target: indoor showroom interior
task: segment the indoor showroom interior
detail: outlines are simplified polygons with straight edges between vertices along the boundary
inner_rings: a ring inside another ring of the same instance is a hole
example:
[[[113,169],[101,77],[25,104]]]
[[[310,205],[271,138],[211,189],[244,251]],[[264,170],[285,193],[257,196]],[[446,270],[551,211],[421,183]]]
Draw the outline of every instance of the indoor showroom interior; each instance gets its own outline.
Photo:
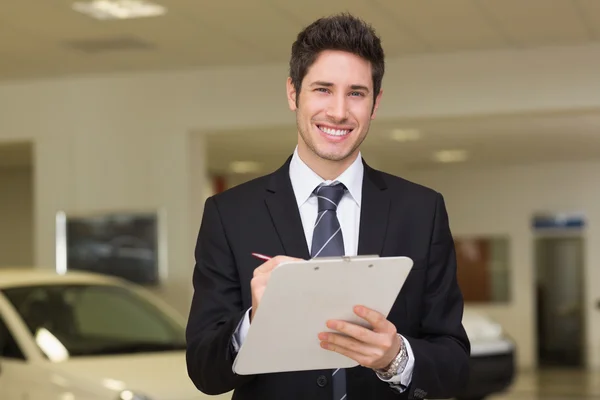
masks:
[[[386,58],[381,101],[360,152],[371,167],[438,191],[445,201],[455,250],[456,278],[464,300],[463,324],[471,344],[471,379],[458,400],[561,400],[600,399],[600,0],[326,0],[228,0],[218,1],[178,0],[4,0],[0,12],[0,399],[5,400],[157,400],[232,399],[232,392],[206,395],[187,376],[185,331],[194,292],[195,248],[206,199],[282,168],[298,144],[297,114],[290,110],[286,93],[291,47],[299,32],[316,19],[347,11],[369,23],[381,37]],[[170,346],[122,347],[94,345],[117,335],[139,341],[152,339],[152,330]],[[78,335],[76,340],[63,339],[61,331]]]

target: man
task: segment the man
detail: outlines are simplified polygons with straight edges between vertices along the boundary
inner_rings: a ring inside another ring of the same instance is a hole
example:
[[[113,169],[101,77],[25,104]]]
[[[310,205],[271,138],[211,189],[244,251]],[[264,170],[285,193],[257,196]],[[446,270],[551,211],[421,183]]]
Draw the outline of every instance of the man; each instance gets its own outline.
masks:
[[[467,380],[470,345],[462,325],[463,299],[457,283],[455,253],[443,196],[432,190],[373,169],[363,161],[359,149],[375,116],[382,96],[381,85],[384,72],[384,54],[379,39],[368,25],[351,15],[343,14],[318,20],[301,32],[292,47],[287,93],[289,108],[297,114],[298,144],[293,154],[279,170],[216,195],[207,200],[198,238],[193,282],[195,290],[187,330],[187,363],[189,376],[199,390],[208,394],[219,394],[234,390],[233,399],[290,400],[297,399],[326,400],[357,399],[449,398],[457,394]],[[375,253],[381,256],[407,256],[413,259],[414,266],[389,315],[385,316],[359,305],[353,311],[372,325],[373,331],[341,321],[327,321],[332,333],[321,333],[314,341],[326,351],[336,351],[357,361],[361,366],[344,370],[294,372],[239,376],[232,371],[233,362],[257,311],[271,272],[281,261],[316,257]],[[252,256],[253,251],[276,257],[264,263]]]

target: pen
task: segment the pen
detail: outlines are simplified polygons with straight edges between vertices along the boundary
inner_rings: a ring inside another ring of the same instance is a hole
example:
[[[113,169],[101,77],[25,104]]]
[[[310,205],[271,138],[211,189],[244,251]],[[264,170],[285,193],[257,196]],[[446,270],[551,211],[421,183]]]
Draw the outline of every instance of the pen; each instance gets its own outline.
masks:
[[[257,253],[252,253],[253,256],[259,259],[261,259],[267,261],[271,259],[271,257],[267,256]]]

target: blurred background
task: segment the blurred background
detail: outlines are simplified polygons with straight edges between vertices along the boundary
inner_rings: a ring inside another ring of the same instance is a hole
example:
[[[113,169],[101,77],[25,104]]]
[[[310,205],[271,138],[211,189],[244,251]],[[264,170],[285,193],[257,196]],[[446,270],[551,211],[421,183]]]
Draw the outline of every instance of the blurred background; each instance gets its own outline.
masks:
[[[457,247],[459,279],[468,309],[494,320],[515,344],[516,385],[505,395],[532,399],[541,386],[560,383],[565,398],[600,398],[600,98],[600,0],[326,0],[227,0],[206,2],[195,0],[158,0],[154,3],[110,0],[5,0],[0,9],[0,268],[54,271],[84,269],[121,277],[145,286],[180,314],[186,317],[192,294],[193,250],[206,197],[278,168],[292,152],[296,143],[295,116],[286,108],[285,85],[291,45],[300,29],[318,17],[348,10],[370,22],[382,37],[387,63],[381,107],[362,149],[369,165],[431,187],[444,194]]]

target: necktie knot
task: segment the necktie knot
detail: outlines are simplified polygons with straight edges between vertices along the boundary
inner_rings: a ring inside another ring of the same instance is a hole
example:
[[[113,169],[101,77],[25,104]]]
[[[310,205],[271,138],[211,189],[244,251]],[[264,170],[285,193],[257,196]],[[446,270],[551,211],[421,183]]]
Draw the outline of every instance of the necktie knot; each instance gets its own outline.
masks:
[[[335,211],[344,194],[345,190],[345,186],[341,183],[337,183],[332,185],[319,185],[314,191],[314,193],[317,197],[318,201],[318,211],[321,212],[325,210],[330,210]]]

